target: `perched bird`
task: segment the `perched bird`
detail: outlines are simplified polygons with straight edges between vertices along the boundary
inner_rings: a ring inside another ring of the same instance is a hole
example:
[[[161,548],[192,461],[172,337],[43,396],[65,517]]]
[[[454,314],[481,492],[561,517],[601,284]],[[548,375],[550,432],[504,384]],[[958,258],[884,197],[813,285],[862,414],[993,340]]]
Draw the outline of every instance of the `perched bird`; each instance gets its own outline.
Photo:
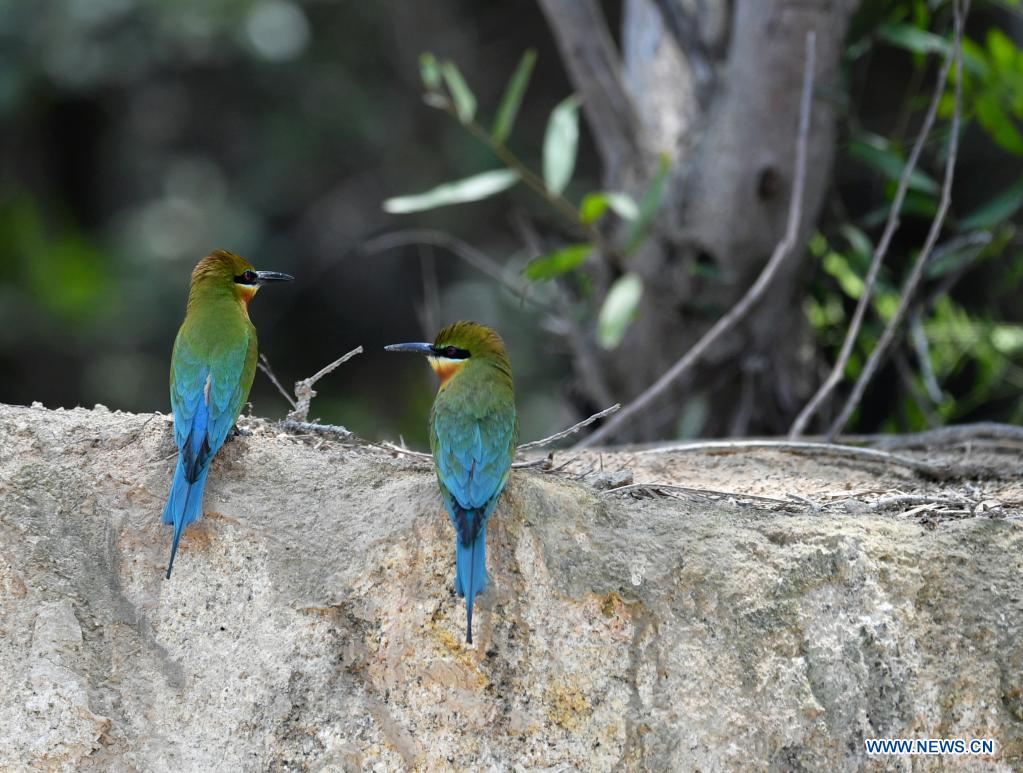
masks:
[[[507,480],[515,452],[518,431],[511,368],[502,339],[495,331],[481,324],[462,321],[449,325],[438,334],[434,343],[404,343],[384,347],[389,351],[417,352],[426,355],[429,363],[440,379],[440,386],[430,414],[430,441],[443,501],[456,532],[456,591],[466,599],[467,623],[466,642],[472,644],[472,617],[475,596],[486,586],[486,526]]]
[[[174,525],[173,540],[166,578],[170,578],[175,556],[183,529],[201,516],[204,488],[211,461],[231,431],[246,400],[255,374],[257,357],[256,331],[248,315],[248,303],[264,283],[293,280],[290,275],[271,271],[256,271],[243,257],[218,249],[201,260],[193,270],[185,318],[176,337],[172,355],[170,375],[170,396],[174,420],[175,439],[180,452],[170,494],[163,513],[163,523]]]

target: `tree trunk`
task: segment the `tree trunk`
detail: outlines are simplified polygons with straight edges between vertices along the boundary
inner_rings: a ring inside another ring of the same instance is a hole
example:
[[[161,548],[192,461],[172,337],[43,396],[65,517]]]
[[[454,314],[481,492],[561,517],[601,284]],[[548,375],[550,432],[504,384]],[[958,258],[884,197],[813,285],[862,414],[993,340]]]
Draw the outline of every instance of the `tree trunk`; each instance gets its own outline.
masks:
[[[810,380],[802,376],[809,360],[800,354],[806,333],[799,292],[806,238],[813,228],[829,183],[835,140],[836,100],[824,96],[840,91],[839,66],[846,30],[859,0],[625,0],[621,60],[600,31],[595,35],[581,24],[603,25],[595,0],[540,0],[558,41],[569,72],[584,101],[587,119],[604,163],[606,186],[636,193],[648,183],[662,151],[673,159],[669,190],[649,240],[627,267],[643,276],[645,289],[641,314],[617,349],[601,357],[609,391],[623,399],[632,399],[676,361],[749,287],[784,232],[792,176],[806,32],[817,31],[817,65],[801,238],[773,282],[768,298],[668,396],[631,428],[631,439],[674,436],[686,402],[696,399],[706,415],[701,428],[708,435],[782,432],[809,392]],[[626,267],[605,262],[597,274],[598,288],[604,291]]]

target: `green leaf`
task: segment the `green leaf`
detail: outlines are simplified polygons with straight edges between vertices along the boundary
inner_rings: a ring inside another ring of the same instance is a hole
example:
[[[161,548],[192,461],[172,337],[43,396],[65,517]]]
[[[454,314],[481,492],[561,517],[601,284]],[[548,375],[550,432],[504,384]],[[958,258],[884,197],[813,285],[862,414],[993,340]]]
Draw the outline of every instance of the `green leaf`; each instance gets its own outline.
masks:
[[[504,144],[511,134],[522,100],[530,79],[536,59],[536,51],[530,48],[523,55],[504,92],[491,133],[493,141],[498,144]]]
[[[990,332],[990,337],[992,345],[1000,352],[1005,355],[1015,355],[1023,351],[1023,327],[1009,324],[994,324]]]
[[[899,296],[893,292],[884,292],[879,288],[873,300],[873,306],[883,322],[887,322],[894,318],[896,312],[899,305]]]
[[[637,274],[629,272],[619,277],[611,286],[598,315],[598,340],[601,346],[610,350],[618,346],[636,315],[643,292],[642,280]]]
[[[975,109],[977,118],[981,124],[991,135],[994,141],[1010,152],[1017,155],[1023,155],[1023,135],[1016,126],[1012,118],[1005,110],[995,95],[984,93],[975,100]]]
[[[822,264],[825,271],[836,280],[844,293],[851,299],[858,300],[864,291],[864,281],[854,270],[845,256],[835,251],[831,251],[825,256]]]
[[[987,80],[991,71],[987,61],[987,55],[982,47],[968,38],[963,38],[962,44],[963,48],[963,68],[967,76],[974,76],[983,81]],[[956,74],[953,71],[947,75],[954,82],[953,76]]]
[[[543,173],[545,184],[549,191],[557,195],[562,193],[571,179],[576,161],[578,142],[578,109],[581,101],[574,95],[565,99],[552,110],[547,126],[543,147]]]
[[[384,210],[393,214],[402,214],[432,209],[438,207],[481,200],[506,190],[518,182],[519,178],[516,172],[504,169],[497,169],[477,174],[457,181],[443,184],[421,194],[403,196],[387,199],[383,205]]]
[[[987,248],[993,238],[990,233],[983,231],[978,231],[968,236],[979,238],[965,240],[959,245],[954,244],[955,240],[934,251],[928,261],[924,276],[928,279],[933,279],[944,276],[955,270],[962,268],[975,259]]]
[[[927,29],[930,27],[932,14],[928,5],[929,0],[913,0],[912,12],[913,20],[913,24],[920,29]]]
[[[594,247],[588,243],[581,243],[568,246],[530,261],[523,270],[526,277],[534,281],[546,281],[563,275],[575,269],[584,263]]]
[[[931,218],[935,215],[938,205],[936,198],[932,195],[919,193],[911,190],[907,192],[900,213],[906,215],[912,215]],[[861,225],[865,228],[874,228],[884,223],[890,214],[893,202],[889,202],[878,208],[868,213],[861,218]],[[896,183],[891,180],[888,184],[887,196],[893,197]]]
[[[870,239],[862,230],[851,224],[844,224],[840,229],[841,233],[846,239],[852,249],[853,255],[856,259],[856,266],[866,271],[873,253],[874,247]]]
[[[475,116],[476,106],[476,99],[456,65],[451,60],[445,60],[442,65],[441,72],[453,99],[459,120],[464,124],[471,122]]]
[[[907,23],[900,24],[883,24],[878,31],[881,38],[892,45],[915,53],[922,54],[938,53],[943,54],[951,48],[951,43],[941,36]]]
[[[893,149],[886,138],[871,134],[864,133],[853,139],[848,147],[850,155],[873,167],[892,180],[900,179],[905,167],[905,162],[900,154]],[[938,183],[931,177],[917,168],[912,173],[909,178],[909,189],[936,195],[940,189]]]
[[[642,243],[646,237],[648,229],[661,204],[666,185],[667,176],[670,169],[670,159],[668,155],[662,153],[659,160],[659,169],[650,183],[640,203],[638,216],[634,221],[627,243],[626,252],[632,254]]]
[[[990,69],[985,51],[978,43],[964,37],[961,42],[964,67],[967,73],[977,76],[980,80],[987,80],[990,74]],[[955,73],[950,73],[950,76]]]
[[[988,229],[993,228],[1011,218],[1023,205],[1023,177],[1014,184],[983,204],[960,221],[959,228],[966,231]]]
[[[826,237],[819,231],[814,231],[808,241],[807,246],[811,254],[815,257],[821,258],[828,250],[828,243]]]
[[[986,41],[988,50],[995,64],[1001,69],[1010,71],[1014,69],[1015,59],[1017,49],[1012,40],[1001,30],[992,26],[988,31]]]
[[[439,65],[435,56],[429,52],[423,52],[419,58],[419,65],[421,78],[428,91],[437,91],[441,87],[442,78]]]
[[[638,206],[632,198],[625,193],[605,192],[593,192],[586,195],[581,202],[579,210],[581,222],[588,225],[597,221],[610,209],[623,219],[629,221],[633,221],[639,217],[640,211]]]

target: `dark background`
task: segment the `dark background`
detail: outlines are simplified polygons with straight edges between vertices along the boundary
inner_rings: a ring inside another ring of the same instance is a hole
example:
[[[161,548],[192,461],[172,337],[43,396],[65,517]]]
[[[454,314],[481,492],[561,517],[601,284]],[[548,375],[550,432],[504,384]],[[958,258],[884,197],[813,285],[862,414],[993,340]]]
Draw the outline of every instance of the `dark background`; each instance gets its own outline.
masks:
[[[400,228],[429,225],[455,234],[503,262],[524,263],[528,256],[510,223],[525,215],[553,234],[562,227],[543,205],[521,189],[486,201],[402,217],[382,212],[382,200],[494,166],[492,156],[448,116],[422,104],[417,58],[425,49],[457,61],[489,115],[524,49],[534,47],[540,56],[512,144],[536,166],[550,108],[572,91],[544,17],[531,1],[340,2],[284,0],[194,0],[172,3],[141,0],[0,0],[0,401],[70,407],[97,403],[129,411],[168,411],[167,374],[171,346],[183,313],[190,269],[215,247],[239,252],[260,268],[291,272],[297,282],[265,289],[251,307],[261,347],[285,385],[306,376],[359,343],[367,350],[321,382],[312,415],[374,437],[404,436],[422,443],[434,377],[419,359],[382,353],[384,344],[433,336],[435,326],[468,317],[494,325],[508,341],[515,370],[523,440],[542,435],[578,417],[563,385],[572,365],[567,352],[538,324],[534,311],[444,250],[410,247],[366,254],[365,241]],[[1023,267],[1011,211],[1003,220],[999,251],[964,273],[953,292],[968,324],[984,329],[980,342],[960,341],[964,367],[942,370],[942,386],[959,409],[940,413],[938,421],[989,418],[1018,421],[1023,339],[1016,286]],[[912,87],[921,69],[919,58],[897,47],[878,46],[869,54],[848,57],[844,116],[832,193],[821,215],[821,231],[837,235],[840,223],[864,218],[890,195],[890,183],[846,152],[852,126],[893,136],[930,89]],[[964,214],[1020,177],[1020,163],[974,122],[964,131],[956,208]],[[894,376],[887,371],[879,391],[870,393],[857,429],[910,429],[934,422],[890,399]],[[1018,40],[1019,6],[977,3],[968,33],[981,42],[992,24]],[[850,308],[834,274],[810,268],[806,278],[807,297]],[[863,40],[899,3],[866,3],[853,23],[849,46]],[[288,407],[261,373],[250,395],[257,415],[281,417]],[[584,123],[576,185],[582,190],[598,186],[600,170]],[[904,266],[930,221],[909,217],[899,244]],[[844,326],[817,335],[821,351],[833,352]],[[440,301],[432,304],[423,279],[435,271]],[[988,363],[973,363],[985,345],[993,351]],[[618,4],[604,3],[614,30]],[[956,356],[937,342],[935,358]],[[990,390],[976,392],[981,378],[993,379]]]

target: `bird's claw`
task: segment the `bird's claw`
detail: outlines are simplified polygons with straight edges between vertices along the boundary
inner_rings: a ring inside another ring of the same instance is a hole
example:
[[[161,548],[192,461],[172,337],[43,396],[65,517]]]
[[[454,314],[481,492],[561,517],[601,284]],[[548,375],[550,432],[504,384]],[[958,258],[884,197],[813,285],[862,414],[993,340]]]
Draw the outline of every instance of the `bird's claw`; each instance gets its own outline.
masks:
[[[249,437],[252,435],[252,431],[247,428],[243,428],[235,425],[225,440],[225,442],[230,442],[236,437]]]

